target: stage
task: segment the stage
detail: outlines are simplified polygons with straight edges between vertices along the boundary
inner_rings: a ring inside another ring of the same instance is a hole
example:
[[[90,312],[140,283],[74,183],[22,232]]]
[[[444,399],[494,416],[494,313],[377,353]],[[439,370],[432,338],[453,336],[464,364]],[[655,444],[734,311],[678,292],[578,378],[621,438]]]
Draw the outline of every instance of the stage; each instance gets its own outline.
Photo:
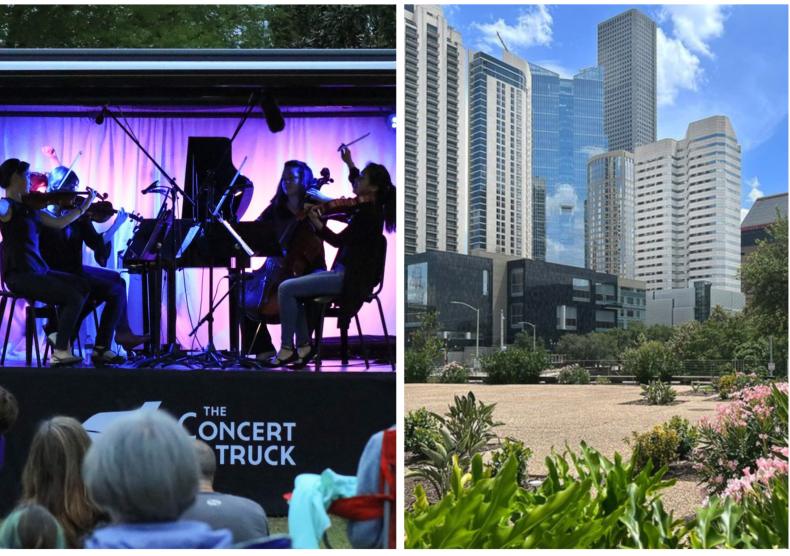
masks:
[[[396,411],[396,375],[388,365],[374,364],[366,373],[364,361],[353,361],[343,367],[338,360],[327,360],[321,372],[314,372],[312,365],[299,372],[285,370],[175,369],[9,367],[0,368],[0,384],[16,396],[20,407],[19,420],[6,437],[5,461],[0,474],[0,515],[7,515],[21,497],[21,477],[32,437],[40,421],[58,415],[70,416],[79,420],[91,435],[100,434],[119,414],[143,408],[167,411],[180,420],[187,430],[212,446],[219,460],[215,485],[217,491],[248,497],[260,503],[269,515],[286,515],[287,507],[281,495],[293,489],[295,476],[301,473],[319,473],[328,468],[340,474],[355,475],[359,458],[370,435],[394,425]]]

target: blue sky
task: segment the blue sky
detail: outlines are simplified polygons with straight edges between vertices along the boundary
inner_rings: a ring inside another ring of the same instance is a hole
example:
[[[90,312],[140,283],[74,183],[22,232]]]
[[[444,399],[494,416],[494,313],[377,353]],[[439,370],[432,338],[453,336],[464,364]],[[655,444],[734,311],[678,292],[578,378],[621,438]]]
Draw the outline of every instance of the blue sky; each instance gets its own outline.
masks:
[[[637,7],[656,21],[658,28],[658,75],[659,79],[658,138],[682,139],[690,122],[714,115],[724,115],[730,117],[742,148],[742,207],[747,210],[758,196],[788,192],[788,6],[650,5],[506,5],[500,6],[444,5],[444,10],[450,24],[462,33],[465,46],[473,50],[484,50],[499,57],[502,49],[495,33],[500,32],[511,51],[528,60],[568,76],[597,63],[597,24],[630,8]]]

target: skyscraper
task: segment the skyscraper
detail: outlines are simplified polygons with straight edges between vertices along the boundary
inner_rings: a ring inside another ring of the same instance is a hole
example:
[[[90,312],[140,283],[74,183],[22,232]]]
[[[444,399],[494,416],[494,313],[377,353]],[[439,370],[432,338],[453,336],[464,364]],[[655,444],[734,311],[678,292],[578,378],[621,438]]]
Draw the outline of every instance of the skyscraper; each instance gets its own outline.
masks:
[[[534,192],[533,199],[533,259],[580,267],[584,267],[584,203],[587,192],[587,158],[607,151],[607,142],[604,133],[603,104],[603,76],[600,68],[590,68],[581,71],[571,79],[560,78],[559,74],[533,64],[529,64],[532,75],[532,172]]]
[[[636,182],[636,279],[648,282],[648,291],[690,287],[695,281],[708,281],[716,288],[739,292],[740,239],[741,149],[729,119],[724,116],[714,116],[689,124],[684,140],[665,139],[636,149],[635,158]]]
[[[469,251],[480,250],[522,257],[532,257],[531,73],[526,62],[506,50],[501,61],[481,51],[471,55],[469,92],[470,98],[470,143],[469,166],[470,194]]]
[[[635,229],[634,225],[635,207],[634,155],[622,150],[607,153],[590,158],[588,165],[588,188],[585,213],[586,267],[596,271],[615,275],[626,280],[633,280],[635,275]]]
[[[631,9],[598,25],[598,65],[604,69],[605,119],[605,130],[609,143],[609,151],[625,150],[633,153],[636,147],[656,142],[657,124],[657,83],[656,26],[654,21],[637,9]]]
[[[461,35],[448,24],[440,7],[432,5],[407,5],[405,12],[406,45],[405,52],[405,171],[404,178],[405,200],[405,253],[410,254],[432,250],[466,252],[466,149],[466,54]]]

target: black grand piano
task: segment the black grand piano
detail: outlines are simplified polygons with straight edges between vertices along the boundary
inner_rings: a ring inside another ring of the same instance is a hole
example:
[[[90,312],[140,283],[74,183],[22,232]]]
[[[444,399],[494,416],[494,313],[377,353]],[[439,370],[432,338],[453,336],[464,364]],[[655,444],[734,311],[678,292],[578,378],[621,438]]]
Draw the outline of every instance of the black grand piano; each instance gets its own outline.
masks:
[[[145,333],[152,333],[151,351],[157,351],[161,314],[161,287],[151,287],[161,285],[162,271],[167,275],[167,340],[170,345],[176,343],[175,270],[186,268],[228,268],[235,277],[238,270],[249,267],[250,259],[227,229],[210,217],[228,189],[219,212],[257,256],[281,256],[277,231],[267,223],[238,221],[245,213],[252,199],[253,182],[241,174],[232,161],[232,145],[230,139],[223,137],[189,137],[184,190],[195,203],[182,199],[182,218],[174,220],[172,208],[162,209],[157,218],[147,219],[138,224],[121,257],[123,266],[131,273],[138,273],[143,275],[143,316]],[[238,298],[231,296],[230,306],[232,326],[239,321]],[[231,350],[238,348],[238,334],[231,334]]]

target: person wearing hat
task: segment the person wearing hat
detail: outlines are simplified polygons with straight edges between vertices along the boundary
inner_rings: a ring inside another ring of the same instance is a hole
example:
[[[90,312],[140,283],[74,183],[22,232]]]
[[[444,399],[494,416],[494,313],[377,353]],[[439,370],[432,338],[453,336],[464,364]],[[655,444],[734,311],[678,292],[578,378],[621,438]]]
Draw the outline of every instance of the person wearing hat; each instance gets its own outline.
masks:
[[[63,228],[81,216],[95,198],[95,192],[90,193],[87,199],[80,207],[64,213],[58,217],[29,207],[22,202],[22,196],[30,192],[30,165],[26,162],[13,158],[7,160],[0,165],[0,187],[5,190],[5,196],[0,201],[0,233],[3,239],[0,260],[3,280],[10,291],[28,299],[56,305],[58,309],[58,329],[64,333],[58,335],[50,362],[52,366],[72,365],[82,361],[80,357],[73,356],[69,343],[83,306],[90,292],[90,284],[81,277],[50,270],[42,258],[39,249],[39,234],[42,226],[54,228]],[[94,351],[102,353],[106,347],[97,345]]]

